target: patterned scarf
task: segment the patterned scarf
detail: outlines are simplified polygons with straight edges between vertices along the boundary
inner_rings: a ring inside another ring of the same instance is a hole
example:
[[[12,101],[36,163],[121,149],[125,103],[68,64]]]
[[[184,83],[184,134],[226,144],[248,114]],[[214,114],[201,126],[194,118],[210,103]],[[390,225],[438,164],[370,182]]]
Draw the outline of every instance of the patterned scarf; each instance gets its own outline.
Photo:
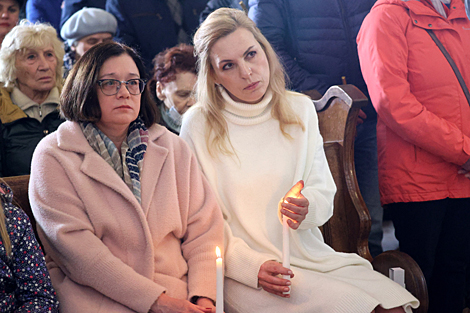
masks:
[[[138,118],[131,123],[128,132],[127,138],[122,144],[120,153],[112,141],[92,123],[86,122],[80,124],[82,130],[85,137],[90,145],[114,170],[125,183],[133,193],[137,200],[141,203],[141,195],[140,174],[142,170],[144,156],[146,151],[149,137],[148,132],[142,120]]]

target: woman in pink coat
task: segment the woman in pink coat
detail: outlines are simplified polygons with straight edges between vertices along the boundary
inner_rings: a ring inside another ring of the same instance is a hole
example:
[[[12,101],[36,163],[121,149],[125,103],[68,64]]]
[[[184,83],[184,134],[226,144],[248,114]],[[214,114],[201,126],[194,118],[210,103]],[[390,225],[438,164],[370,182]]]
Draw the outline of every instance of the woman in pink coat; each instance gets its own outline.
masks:
[[[149,93],[145,88],[144,67],[135,52],[126,46],[113,42],[94,46],[79,60],[68,77],[61,98],[61,112],[69,120],[38,145],[33,158],[30,187],[30,200],[38,224],[40,236],[45,248],[47,265],[61,305],[61,312],[126,312],[190,312],[194,313],[211,312],[214,307],[216,288],[215,247],[223,245],[222,216],[208,185],[187,145],[179,138],[155,123],[157,106],[149,100]]]
[[[411,255],[421,267],[428,283],[430,299],[430,312],[463,312],[468,273],[470,266],[470,176],[470,106],[451,66],[427,31],[432,30],[455,62],[466,84],[470,84],[470,22],[467,18],[462,0],[443,1],[437,0],[406,1],[396,0],[379,0],[366,18],[358,36],[358,48],[363,74],[369,90],[372,102],[378,113],[377,131],[381,201],[391,213],[401,250]]]

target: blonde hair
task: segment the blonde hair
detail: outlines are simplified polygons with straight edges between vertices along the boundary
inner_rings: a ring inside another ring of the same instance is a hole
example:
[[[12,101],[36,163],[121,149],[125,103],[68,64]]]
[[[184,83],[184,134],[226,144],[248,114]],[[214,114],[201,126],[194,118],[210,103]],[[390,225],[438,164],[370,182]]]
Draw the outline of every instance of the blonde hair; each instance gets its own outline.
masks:
[[[234,152],[228,136],[228,128],[222,112],[224,105],[222,96],[215,84],[214,77],[215,73],[211,63],[210,54],[212,48],[216,41],[234,32],[239,28],[244,28],[251,32],[265,53],[269,64],[270,73],[268,89],[272,91],[272,116],[279,121],[280,130],[286,138],[291,138],[286,129],[288,125],[298,125],[304,130],[304,126],[301,120],[288,105],[285,78],[285,74],[276,54],[267,40],[251,19],[248,18],[244,12],[236,9],[220,8],[209,15],[205,21],[201,24],[194,37],[195,52],[198,57],[198,71],[197,90],[198,106],[202,111],[207,121],[205,136],[208,150],[213,157],[216,151],[228,155]]]
[[[1,45],[0,54],[0,80],[7,89],[16,86],[17,73],[16,72],[16,58],[19,53],[24,53],[28,49],[44,48],[51,44],[57,59],[56,76],[56,85],[60,90],[62,87],[62,71],[64,52],[63,44],[57,37],[57,32],[53,27],[47,24],[39,23],[33,24],[26,20],[22,20],[19,24],[12,29],[5,37]]]

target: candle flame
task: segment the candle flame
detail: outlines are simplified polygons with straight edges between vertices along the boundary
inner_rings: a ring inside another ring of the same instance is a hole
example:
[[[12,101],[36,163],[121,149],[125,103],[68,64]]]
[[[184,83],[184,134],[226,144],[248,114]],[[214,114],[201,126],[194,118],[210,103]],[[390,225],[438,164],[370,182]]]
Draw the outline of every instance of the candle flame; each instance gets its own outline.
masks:
[[[219,247],[217,245],[216,248],[216,254],[217,258],[221,258],[221,252]]]
[[[301,194],[302,189],[304,188],[304,184],[303,180],[301,180],[295,184],[286,194],[284,198],[285,199],[289,197],[295,198],[299,198]]]

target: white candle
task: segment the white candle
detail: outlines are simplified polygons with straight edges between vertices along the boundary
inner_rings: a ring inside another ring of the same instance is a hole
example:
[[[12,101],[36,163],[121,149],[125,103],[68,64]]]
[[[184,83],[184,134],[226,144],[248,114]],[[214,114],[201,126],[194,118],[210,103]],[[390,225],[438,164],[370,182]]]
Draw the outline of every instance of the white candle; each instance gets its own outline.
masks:
[[[220,248],[217,245],[216,250],[216,257],[217,255],[216,264],[216,283],[217,287],[216,292],[216,313],[223,313],[224,309],[223,290],[223,260],[222,260]]]
[[[282,262],[284,267],[290,269],[290,264],[289,231],[289,226],[287,222],[290,219],[284,215],[282,215],[283,233],[283,258]],[[282,202],[289,203],[285,199],[290,198],[288,197],[298,198],[302,197],[301,192],[304,186],[303,180],[300,180],[287,192],[285,196],[279,203],[279,210],[282,210]],[[290,280],[290,275],[283,275],[284,279]],[[291,288],[289,285],[289,292],[283,292],[283,294],[291,294]]]
[[[283,267],[291,269],[290,268],[290,253],[289,234],[289,226],[287,222],[289,218],[284,215],[283,216],[283,262],[282,260]],[[283,275],[283,278],[286,279],[290,280],[290,275]],[[284,294],[290,294],[290,288],[289,286],[289,291],[285,292],[282,293]]]

